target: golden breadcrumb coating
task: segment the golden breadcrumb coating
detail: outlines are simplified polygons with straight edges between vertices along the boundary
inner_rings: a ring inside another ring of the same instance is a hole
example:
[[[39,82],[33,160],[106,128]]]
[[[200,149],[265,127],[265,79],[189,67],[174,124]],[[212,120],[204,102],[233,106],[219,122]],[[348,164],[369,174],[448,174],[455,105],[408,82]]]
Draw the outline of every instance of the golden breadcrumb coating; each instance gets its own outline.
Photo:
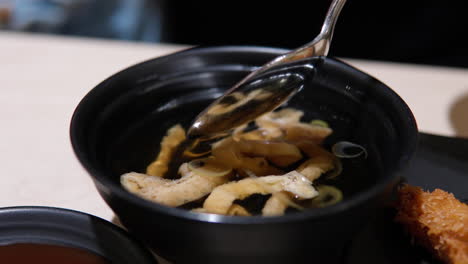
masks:
[[[419,243],[430,250],[440,259],[446,263],[455,264],[468,264],[468,205],[461,202],[454,197],[454,195],[438,189],[432,192],[425,192],[421,188],[409,185],[405,185],[399,191],[399,199],[397,207],[398,211],[396,221],[403,224],[408,231],[416,240]]]

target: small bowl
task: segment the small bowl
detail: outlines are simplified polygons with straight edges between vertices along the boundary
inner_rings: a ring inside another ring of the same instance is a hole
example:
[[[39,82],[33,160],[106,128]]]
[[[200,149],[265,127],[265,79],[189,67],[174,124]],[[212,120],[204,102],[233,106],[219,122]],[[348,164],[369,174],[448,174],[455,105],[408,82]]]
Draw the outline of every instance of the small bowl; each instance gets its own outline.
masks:
[[[158,152],[160,141],[167,129],[177,123],[187,126],[198,113],[224,91],[254,69],[286,51],[279,49],[255,47],[210,47],[192,49],[140,63],[115,74],[90,91],[76,109],[71,124],[71,139],[76,156],[91,175],[100,194],[132,234],[145,242],[161,256],[176,263],[284,263],[308,263],[315,261],[339,262],[344,248],[357,232],[389,198],[399,179],[399,174],[406,166],[416,148],[417,140],[417,128],[413,115],[404,101],[387,86],[370,76],[336,59],[321,57],[308,60],[315,68],[302,91],[290,100],[288,105],[305,111],[305,121],[318,118],[327,121],[334,130],[329,142],[344,140],[355,142],[366,147],[369,154],[364,166],[344,164],[345,168],[351,168],[341,184],[349,187],[342,202],[330,207],[307,210],[278,217],[241,217],[194,213],[183,209],[166,207],[140,198],[124,190],[119,183],[120,174],[131,171],[143,172]]]
[[[139,242],[129,236],[124,230],[109,222],[94,216],[80,212],[61,208],[32,206],[22,206],[18,207],[10,207],[0,208],[0,246],[21,243],[43,244],[61,246],[82,249],[102,257],[112,263],[119,264],[133,263],[144,264],[156,264],[157,262],[149,250]]]

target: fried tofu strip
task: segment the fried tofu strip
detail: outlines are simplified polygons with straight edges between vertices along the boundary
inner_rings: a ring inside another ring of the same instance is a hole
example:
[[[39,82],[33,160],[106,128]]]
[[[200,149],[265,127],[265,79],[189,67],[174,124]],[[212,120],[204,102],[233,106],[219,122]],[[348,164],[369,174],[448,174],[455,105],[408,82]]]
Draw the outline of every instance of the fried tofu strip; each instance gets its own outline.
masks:
[[[283,108],[282,110],[267,113],[257,118],[255,121],[259,127],[281,127],[287,124],[298,123],[303,115],[302,111],[291,108]]]
[[[212,154],[219,162],[231,167],[235,169],[242,169],[252,171],[256,175],[260,176],[271,175],[281,175],[285,173],[283,171],[270,165],[267,161],[265,157],[250,157],[243,153],[244,147],[251,147],[246,143],[239,143],[234,141],[232,137],[229,137],[218,142],[213,145]],[[299,150],[297,152],[293,152],[300,154]]]
[[[232,111],[253,100],[254,99],[264,99],[269,97],[273,94],[270,92],[265,90],[257,89],[245,94],[242,92],[235,92],[229,95],[230,99],[234,99],[236,103],[225,104],[221,102],[221,103],[209,108],[208,115],[222,115]]]
[[[265,216],[278,216],[283,215],[288,207],[294,208],[301,211],[306,209],[303,206],[297,203],[292,199],[291,194],[283,191],[284,192],[273,193],[271,197],[269,198],[265,204],[263,209],[262,210],[262,215]],[[320,191],[319,194],[320,196]]]
[[[269,198],[265,204],[264,208],[262,210],[262,215],[265,216],[278,216],[283,215],[286,210],[288,206],[288,205],[276,196],[273,196]]]
[[[304,176],[312,182],[320,177],[322,174],[334,169],[335,169],[335,157],[315,144],[312,143],[306,146],[308,154],[313,156],[301,164],[296,170],[298,172]],[[286,195],[285,197],[284,193],[278,193],[270,197],[267,201],[263,209],[262,210],[262,215],[267,216],[283,215],[288,206],[294,203]]]
[[[332,154],[313,142],[307,141],[300,141],[296,143],[299,148],[302,151],[310,158],[302,163],[296,170],[300,173],[307,177],[310,181],[314,181],[318,178],[324,173],[334,169],[335,167],[335,163],[337,158]]]
[[[305,177],[312,182],[317,179],[323,174],[335,168],[334,161],[335,157],[321,153],[316,156],[307,160],[299,166],[296,170]],[[290,198],[284,195],[284,193],[277,193],[268,199],[263,209],[262,208],[262,213],[264,216],[268,216],[283,215],[286,209],[293,203]]]
[[[205,176],[194,173],[188,169],[188,165],[185,163],[180,166],[179,173],[183,176],[178,180],[164,179],[160,177],[137,173],[134,172],[123,174],[120,179],[123,187],[129,191],[145,199],[169,206],[176,207],[201,198],[210,193],[215,187],[225,183],[228,181],[231,175],[227,174],[223,176]]]
[[[248,159],[250,157],[261,157],[267,159],[277,166],[284,167],[288,166],[301,159],[302,155],[298,147],[292,144],[280,141],[270,141],[242,140],[236,141],[232,138],[227,138],[213,147],[213,156],[222,156],[230,152],[238,158],[236,163],[233,158],[230,164],[237,168],[242,168],[247,162],[243,161]],[[279,175],[274,173],[272,169],[269,169],[271,174]],[[230,159],[222,159],[226,161]],[[262,175],[268,175],[267,173]]]
[[[168,130],[166,136],[162,139],[161,144],[161,149],[155,161],[154,161],[148,166],[146,170],[146,174],[153,176],[163,177],[164,174],[168,171],[168,167],[174,151],[178,145],[186,139],[186,135],[185,131],[181,125],[177,124]]]
[[[260,129],[266,131],[266,134],[271,134],[270,138],[275,137],[275,138],[282,137],[289,141],[294,141],[305,140],[320,143],[333,132],[330,128],[312,125],[307,123],[300,122],[300,118],[303,116],[303,112],[292,108],[285,108],[278,111],[265,114],[255,120]]]
[[[307,140],[313,142],[320,143],[333,132],[331,129],[327,127],[316,126],[308,124],[302,123],[297,123],[295,124],[285,125],[283,129],[285,130],[285,139],[289,141]]]
[[[251,215],[243,206],[236,204],[232,204],[227,213],[227,215],[238,216],[251,216]]]
[[[396,221],[403,224],[410,234],[422,245],[430,250],[440,259],[446,263],[453,264],[468,264],[468,205],[459,201],[451,194],[439,189],[432,192],[424,192],[421,188],[408,185],[405,185],[399,190],[398,213],[396,217]]]
[[[208,213],[226,214],[235,200],[242,200],[253,194],[270,194],[283,191],[289,192],[298,197],[305,199],[312,198],[318,195],[318,194],[307,178],[295,171],[293,171],[284,175],[276,176],[267,176],[255,178],[247,178],[236,182],[232,182],[219,186],[213,190],[204,203],[203,207]]]
[[[299,166],[296,170],[307,178],[311,181],[313,181],[319,178],[322,174],[331,170],[334,169],[334,158],[331,157],[327,155],[321,155],[309,159],[307,160]]]

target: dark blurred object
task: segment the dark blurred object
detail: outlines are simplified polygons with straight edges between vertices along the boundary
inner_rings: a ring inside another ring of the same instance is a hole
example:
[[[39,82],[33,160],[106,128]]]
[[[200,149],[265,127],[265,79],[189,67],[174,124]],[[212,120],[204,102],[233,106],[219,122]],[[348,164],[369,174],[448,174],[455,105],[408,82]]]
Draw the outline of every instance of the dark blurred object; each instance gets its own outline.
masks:
[[[161,38],[161,1],[150,0],[0,0],[0,29],[5,29],[15,31],[58,34],[91,37],[107,38],[153,42],[159,42]]]
[[[348,0],[338,21],[330,55],[335,56],[442,65],[468,67],[468,41],[466,30],[468,23],[464,1],[438,1],[434,0],[418,1],[406,1],[402,0],[386,1],[364,0]],[[310,41],[318,34],[330,0],[299,1],[295,0],[283,1],[278,4],[274,2],[241,0],[235,1],[173,1],[167,1],[165,12],[167,20],[168,40],[177,43],[208,45],[256,45],[295,48]]]
[[[11,16],[10,7],[9,3],[3,2],[5,1],[0,0],[0,29],[3,29],[10,19]]]

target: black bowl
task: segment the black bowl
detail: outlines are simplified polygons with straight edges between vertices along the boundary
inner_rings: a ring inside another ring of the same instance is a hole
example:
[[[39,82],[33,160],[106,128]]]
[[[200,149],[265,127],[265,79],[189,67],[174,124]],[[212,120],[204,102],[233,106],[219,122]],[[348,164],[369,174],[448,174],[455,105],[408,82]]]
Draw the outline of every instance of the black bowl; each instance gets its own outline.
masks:
[[[12,207],[0,208],[0,245],[5,245],[21,243],[45,244],[77,248],[88,251],[104,258],[112,263],[119,264],[135,263],[142,264],[157,264],[155,259],[147,248],[139,242],[129,236],[122,228],[118,227],[111,223],[97,217],[87,214],[67,209],[48,207],[26,206]]]
[[[286,50],[252,47],[211,47],[192,49],[141,63],[115,74],[94,88],[81,102],[76,110],[71,123],[71,138],[74,150],[79,160],[91,175],[99,192],[130,232],[147,243],[161,256],[177,263],[201,262],[208,263],[283,263],[287,261],[291,263],[318,261],[337,262],[343,247],[353,236],[389,198],[399,179],[399,174],[405,167],[414,152],[417,142],[417,129],[414,117],[404,101],[387,86],[370,76],[336,59],[321,57],[307,60],[314,68],[302,91],[290,100],[288,105],[305,111],[305,120],[319,118],[328,122],[335,132],[327,144],[340,140],[348,140],[365,146],[369,153],[369,158],[355,163],[351,161],[344,164],[346,175],[336,184],[345,186],[345,200],[330,207],[289,214],[279,217],[234,217],[193,213],[183,209],[166,207],[142,199],[125,191],[119,184],[119,175],[131,171],[142,172],[158,152],[160,140],[168,128],[177,123],[188,125],[197,114],[214,99],[249,72]]]

